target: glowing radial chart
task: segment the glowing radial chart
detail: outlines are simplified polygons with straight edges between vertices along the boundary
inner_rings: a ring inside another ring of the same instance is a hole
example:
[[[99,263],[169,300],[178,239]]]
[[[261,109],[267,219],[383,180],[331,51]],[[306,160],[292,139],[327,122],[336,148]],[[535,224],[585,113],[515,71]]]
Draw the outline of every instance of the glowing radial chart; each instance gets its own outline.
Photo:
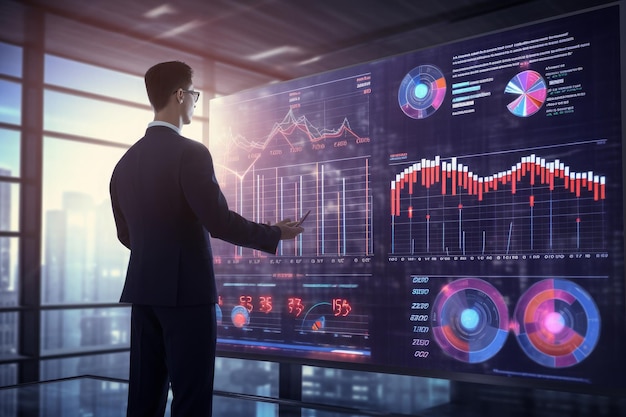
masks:
[[[231,320],[234,326],[238,328],[242,328],[250,324],[250,318],[248,310],[244,307],[239,305],[234,307],[231,312]]]
[[[399,88],[398,95],[399,106],[406,115],[414,119],[422,119],[427,117],[434,113],[441,105],[445,97],[446,89],[446,81],[441,70],[434,66],[430,65],[422,65],[411,70],[403,79]]]
[[[542,106],[546,99],[547,91],[546,83],[539,73],[531,70],[527,70],[518,74],[508,82],[505,88],[505,92],[518,96],[506,106],[510,112],[516,116],[523,117],[527,117],[536,113]]]
[[[435,340],[444,352],[457,360],[469,363],[477,363],[485,361],[495,355],[502,347],[506,340],[509,330],[509,322],[506,304],[501,294],[490,284],[483,280],[472,278],[455,280],[441,289],[435,300],[432,312],[432,327]]]
[[[530,287],[521,297],[516,307],[514,315],[515,320],[514,329],[518,341],[521,347],[528,356],[536,362],[547,367],[560,368],[572,366],[582,361],[591,354],[599,338],[600,320],[599,312],[596,305],[590,295],[578,285],[566,280],[549,279],[537,283]]]

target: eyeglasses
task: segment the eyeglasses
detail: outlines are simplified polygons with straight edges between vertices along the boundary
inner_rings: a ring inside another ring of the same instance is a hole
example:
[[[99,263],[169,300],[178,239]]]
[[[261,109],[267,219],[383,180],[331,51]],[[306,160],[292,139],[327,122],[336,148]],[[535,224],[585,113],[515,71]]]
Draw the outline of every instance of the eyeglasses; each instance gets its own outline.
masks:
[[[197,103],[198,100],[200,95],[200,92],[191,90],[186,90],[182,89],[182,90],[184,93],[188,93],[192,95],[194,99],[194,103]]]

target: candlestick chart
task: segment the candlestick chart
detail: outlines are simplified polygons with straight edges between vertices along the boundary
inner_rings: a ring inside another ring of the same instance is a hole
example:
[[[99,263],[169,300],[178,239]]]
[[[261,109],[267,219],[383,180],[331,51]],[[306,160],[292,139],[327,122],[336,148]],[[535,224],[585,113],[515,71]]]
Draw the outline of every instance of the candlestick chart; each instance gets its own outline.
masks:
[[[440,254],[449,255],[536,254],[556,253],[597,252],[606,250],[606,227],[605,208],[607,179],[602,173],[580,169],[564,160],[544,158],[538,153],[521,154],[513,164],[487,173],[476,173],[472,167],[472,158],[464,159],[457,157],[423,159],[403,168],[390,183],[391,252],[395,254]]]

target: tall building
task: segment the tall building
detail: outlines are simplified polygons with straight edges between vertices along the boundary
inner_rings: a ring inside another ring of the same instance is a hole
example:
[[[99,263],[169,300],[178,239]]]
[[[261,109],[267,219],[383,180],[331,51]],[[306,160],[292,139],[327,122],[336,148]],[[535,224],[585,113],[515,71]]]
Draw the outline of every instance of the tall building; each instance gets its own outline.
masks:
[[[16,265],[12,265],[11,246],[11,237],[0,237],[0,307],[11,307],[17,305],[17,291],[13,282],[12,269],[15,270]],[[17,353],[18,335],[17,321],[18,317],[17,313],[8,312],[0,314],[0,356],[13,355]],[[4,182],[0,182],[0,230],[5,231],[11,230],[11,184]],[[17,409],[17,398],[14,392],[3,392],[0,398],[0,415],[14,415]],[[0,387],[17,383],[17,367],[14,363],[0,366]],[[0,176],[10,176],[12,171],[0,167]]]
[[[45,213],[44,255],[42,300],[44,304],[85,304],[87,308],[45,311],[42,317],[42,351],[47,352],[56,352],[68,349],[93,350],[127,346],[130,339],[130,313],[128,308],[89,308],[90,304],[118,302],[128,258],[128,250],[117,242],[110,206],[108,200],[97,206],[90,195],[77,192],[64,192],[61,210],[50,210]],[[68,360],[53,360],[42,362],[42,380],[69,376],[91,374],[116,377],[127,377],[128,354],[96,354]],[[100,412],[108,406],[91,402],[96,398],[107,398],[107,404],[119,404],[125,401],[127,392],[114,384],[96,384],[86,382],[77,385],[76,401],[84,408],[96,407]],[[53,414],[60,411],[57,404],[47,404],[45,408]]]
[[[16,267],[14,264],[16,256],[11,254],[11,237],[0,237],[0,307],[10,307],[17,306],[17,292],[12,274]],[[17,313],[8,312],[0,314],[0,356],[13,355],[17,353],[18,334],[17,323]],[[12,203],[11,188],[11,184],[6,182],[0,182],[0,230],[5,231],[11,230],[11,207]],[[0,386],[10,385],[16,383],[16,366],[5,365],[0,367]],[[0,168],[0,176],[11,176],[11,171],[5,168]],[[0,407],[0,412],[7,411]]]
[[[11,184],[7,182],[0,182],[0,230],[5,231],[9,231],[11,227],[11,206],[12,202],[11,197]],[[10,275],[10,243],[9,238],[0,238],[0,291],[5,291],[9,290],[11,278]],[[0,168],[0,176],[9,176],[12,172],[5,168]]]
[[[449,401],[449,381],[400,375],[362,372],[338,369],[306,366],[303,370],[302,379],[302,394],[303,400],[314,403],[333,404],[340,406],[349,403],[351,407],[366,409],[374,409],[379,406],[382,410],[409,414],[445,403]],[[311,417],[315,415],[314,411]]]

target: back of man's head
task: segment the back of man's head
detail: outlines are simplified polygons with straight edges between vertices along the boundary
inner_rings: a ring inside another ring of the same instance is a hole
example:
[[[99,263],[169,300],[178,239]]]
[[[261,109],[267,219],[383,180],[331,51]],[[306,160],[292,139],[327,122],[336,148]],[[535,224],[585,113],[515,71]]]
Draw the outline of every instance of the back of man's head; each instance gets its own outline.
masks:
[[[179,61],[169,61],[160,63],[153,66],[146,73],[144,79],[149,100],[155,111],[162,110],[166,106],[171,95],[179,88],[186,89],[192,84],[193,69],[188,65]]]

